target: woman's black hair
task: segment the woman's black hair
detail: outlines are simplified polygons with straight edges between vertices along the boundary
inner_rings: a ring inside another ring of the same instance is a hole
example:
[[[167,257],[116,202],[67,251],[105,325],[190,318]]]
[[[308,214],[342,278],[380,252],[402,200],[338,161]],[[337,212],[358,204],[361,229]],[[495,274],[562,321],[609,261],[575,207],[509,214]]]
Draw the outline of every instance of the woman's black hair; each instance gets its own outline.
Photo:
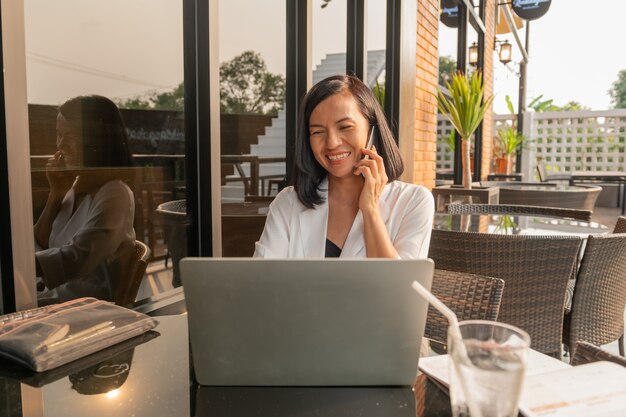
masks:
[[[319,186],[327,174],[326,170],[317,162],[311,149],[309,134],[309,120],[314,109],[323,101],[332,96],[346,91],[350,92],[356,101],[362,114],[368,121],[370,125],[375,126],[378,132],[375,136],[374,145],[378,154],[383,158],[388,181],[391,182],[399,178],[403,171],[404,167],[400,152],[389,127],[381,107],[370,89],[357,77],[350,75],[339,75],[326,78],[312,87],[304,97],[300,107],[298,126],[295,148],[295,158],[293,179],[295,190],[301,203],[309,209],[322,203],[323,199],[319,192]]]
[[[85,167],[129,167],[134,165],[124,122],[120,112],[114,102],[105,97],[96,95],[74,97],[68,100],[59,107],[59,112],[69,123],[80,123],[82,127],[83,151],[83,161]]]

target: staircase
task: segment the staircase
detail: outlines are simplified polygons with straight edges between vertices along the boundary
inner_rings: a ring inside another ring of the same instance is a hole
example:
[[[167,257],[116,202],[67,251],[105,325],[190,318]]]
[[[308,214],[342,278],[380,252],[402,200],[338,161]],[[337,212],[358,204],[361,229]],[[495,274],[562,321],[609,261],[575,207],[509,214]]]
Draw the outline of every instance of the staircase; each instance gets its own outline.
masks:
[[[251,145],[251,155],[285,157],[286,118],[284,109],[272,120],[272,125],[265,128],[265,134],[258,137],[258,143]],[[333,75],[345,73],[345,65],[346,57],[345,53],[334,53],[326,56],[313,72],[312,77],[313,84]],[[367,77],[368,85],[372,87],[385,68],[385,50],[368,51],[368,60]],[[243,183],[235,180],[221,187],[222,195],[222,202],[240,202],[244,200],[244,190]],[[285,162],[261,164],[259,170],[260,177],[271,176],[283,177],[285,173]],[[249,176],[249,164],[243,164],[242,168],[247,176]],[[237,178],[237,174],[231,176],[231,178]],[[275,194],[275,187],[272,193]]]

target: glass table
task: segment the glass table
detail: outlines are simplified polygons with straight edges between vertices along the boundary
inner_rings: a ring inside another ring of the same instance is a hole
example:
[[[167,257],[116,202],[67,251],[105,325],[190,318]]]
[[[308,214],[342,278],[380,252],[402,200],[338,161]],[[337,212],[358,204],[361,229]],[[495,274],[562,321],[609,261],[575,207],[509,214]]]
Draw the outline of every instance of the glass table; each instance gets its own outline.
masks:
[[[535,235],[539,236],[552,235],[566,235],[586,237],[592,234],[602,234],[610,232],[607,227],[599,223],[544,216],[531,215],[471,214],[473,215],[461,214],[436,213],[433,222],[433,229],[440,230],[470,232],[493,234]]]
[[[70,417],[87,415],[91,417],[130,416],[140,417],[201,416],[345,416],[349,415],[372,416],[450,416],[450,408],[448,395],[421,373],[412,387],[197,387],[193,381],[193,368],[190,363],[186,314],[157,317],[160,323],[156,330],[160,335],[153,334],[129,341],[126,346],[114,346],[68,365],[41,374],[31,373],[4,360],[0,361],[0,408],[7,417]]]

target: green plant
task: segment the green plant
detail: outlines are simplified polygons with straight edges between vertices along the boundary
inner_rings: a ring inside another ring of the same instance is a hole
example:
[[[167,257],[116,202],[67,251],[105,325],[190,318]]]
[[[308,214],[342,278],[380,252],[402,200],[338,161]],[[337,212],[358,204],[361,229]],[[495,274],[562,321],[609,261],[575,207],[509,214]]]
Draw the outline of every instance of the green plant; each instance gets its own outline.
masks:
[[[525,139],[524,135],[518,132],[516,128],[512,127],[508,127],[499,130],[497,137],[501,154],[506,158],[506,174],[510,174],[512,166],[512,157],[517,151],[523,147]]]
[[[524,142],[525,138],[523,134],[519,133],[516,128],[511,127],[507,127],[509,128],[499,129],[497,137],[500,147],[501,153],[505,156],[514,154],[523,147]]]
[[[437,141],[440,143],[447,145],[450,151],[450,152],[454,153],[455,147],[455,139],[456,135],[455,134],[455,130],[452,130],[449,135],[437,137]]]
[[[491,105],[494,96],[485,98],[481,71],[474,72],[470,77],[460,71],[453,75],[450,83],[445,83],[450,95],[448,99],[440,89],[438,91],[438,105],[439,111],[447,117],[461,137],[462,151],[463,179],[463,186],[468,189],[471,188],[471,178],[470,157],[471,139],[473,134],[480,124],[484,117],[486,111]]]
[[[495,228],[495,232],[498,234],[512,235],[513,234],[519,234],[519,226],[515,221],[513,216],[509,215],[501,215]]]
[[[375,86],[371,89],[382,109],[384,109],[385,103],[385,85],[380,85],[377,78],[375,82]]]
[[[455,150],[456,140],[456,136],[455,131],[451,131],[449,135],[445,138],[451,152],[454,152]]]
[[[553,108],[553,99],[551,99],[540,101],[543,97],[543,95],[539,95],[539,96],[533,99],[527,106],[527,107],[532,109],[536,112],[551,111]]]

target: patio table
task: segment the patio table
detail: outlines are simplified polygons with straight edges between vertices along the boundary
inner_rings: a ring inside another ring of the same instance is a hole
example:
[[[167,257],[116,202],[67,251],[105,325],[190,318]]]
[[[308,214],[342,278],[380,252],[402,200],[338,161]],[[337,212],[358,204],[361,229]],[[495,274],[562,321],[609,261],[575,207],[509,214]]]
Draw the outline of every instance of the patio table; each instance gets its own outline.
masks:
[[[600,182],[605,183],[613,183],[618,184],[621,195],[620,205],[621,207],[621,214],[624,215],[626,207],[626,193],[624,190],[624,186],[626,183],[626,172],[622,171],[573,171],[570,180],[571,185],[582,182],[592,182],[596,183]]]
[[[419,373],[414,386],[365,387],[199,387],[193,379],[193,364],[189,354],[187,314],[157,317],[160,323],[157,329],[159,336],[144,343],[135,342],[122,349],[123,343],[49,372],[36,374],[0,358],[0,403],[9,416],[84,416],[98,409],[98,415],[125,416],[192,416],[201,417],[224,416],[272,416],[281,417],[304,416],[370,416],[413,417],[417,415],[451,416],[450,401],[447,394],[423,374]],[[184,300],[175,302],[184,309]],[[108,371],[107,378],[99,375]]]
[[[483,233],[490,234],[544,236],[548,235],[569,236],[579,236],[585,238],[591,234],[601,234],[608,233],[609,229],[604,225],[594,222],[588,222],[554,217],[531,215],[516,215],[472,214],[473,215],[460,214],[436,213],[434,218],[433,229],[440,230]]]

